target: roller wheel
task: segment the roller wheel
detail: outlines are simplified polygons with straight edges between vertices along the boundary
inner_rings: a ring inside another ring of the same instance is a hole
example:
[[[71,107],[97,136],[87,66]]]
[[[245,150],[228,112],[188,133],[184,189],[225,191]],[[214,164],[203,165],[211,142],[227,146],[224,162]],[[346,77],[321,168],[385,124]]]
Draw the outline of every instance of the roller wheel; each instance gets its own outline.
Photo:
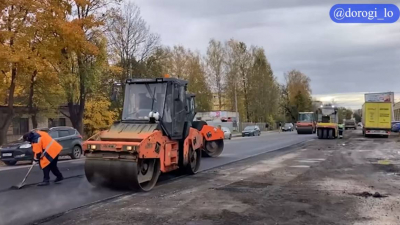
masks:
[[[329,129],[328,132],[328,139],[330,139],[334,138],[333,134],[333,130],[331,129]]]
[[[192,175],[196,173],[197,173],[198,169],[199,171],[201,160],[201,151],[200,149],[196,150],[193,150],[191,146],[189,149],[189,159],[188,163],[185,168],[185,172],[188,174]]]
[[[318,129],[317,132],[318,139],[322,139],[322,130],[320,129]]]
[[[328,135],[328,130],[327,129],[323,129],[323,139],[327,139]]]
[[[85,164],[85,174],[88,181],[95,187],[106,187],[120,189],[126,189],[138,191],[150,191],[155,185],[161,172],[160,169],[160,164],[158,159],[139,159],[138,163],[131,161],[108,160],[102,159],[86,159]]]
[[[205,143],[204,156],[209,157],[217,157],[222,153],[224,146],[224,142],[221,138],[221,140],[210,141],[206,141]]]

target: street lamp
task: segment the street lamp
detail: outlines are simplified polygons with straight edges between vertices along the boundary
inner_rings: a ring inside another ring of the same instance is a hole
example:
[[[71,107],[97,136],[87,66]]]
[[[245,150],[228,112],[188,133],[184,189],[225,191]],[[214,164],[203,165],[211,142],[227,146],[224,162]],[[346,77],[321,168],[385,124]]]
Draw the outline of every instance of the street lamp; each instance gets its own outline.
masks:
[[[240,131],[239,127],[240,127],[238,112],[237,98],[237,94],[236,81],[234,83],[234,87],[235,103],[235,113],[237,126],[239,133]]]
[[[234,80],[234,87],[235,103],[235,112],[237,123],[238,130],[240,133],[240,124],[238,112],[238,108],[237,95],[237,80]],[[243,78],[239,80],[243,81],[246,79]]]

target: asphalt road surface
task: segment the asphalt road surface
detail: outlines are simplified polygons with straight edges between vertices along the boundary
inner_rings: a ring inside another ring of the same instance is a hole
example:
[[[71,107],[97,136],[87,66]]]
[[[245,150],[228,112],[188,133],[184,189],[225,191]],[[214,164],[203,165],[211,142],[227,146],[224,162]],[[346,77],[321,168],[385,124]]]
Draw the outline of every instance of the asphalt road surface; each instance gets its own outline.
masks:
[[[29,224],[35,221],[63,212],[98,201],[124,194],[124,192],[106,189],[94,188],[86,181],[83,168],[84,164],[84,159],[76,160],[61,161],[59,164],[60,169],[66,179],[60,184],[51,183],[51,186],[41,187],[35,185],[42,180],[42,172],[38,167],[34,168],[30,176],[27,181],[27,186],[19,190],[12,190],[10,187],[19,183],[27,172],[29,166],[7,167],[0,167],[0,224],[4,225],[11,224]],[[299,135],[295,132],[278,133],[272,132],[270,133],[265,133],[258,137],[240,137],[225,141],[225,148],[223,153],[217,158],[202,158],[201,170],[205,170],[216,167],[267,152],[277,150],[283,148],[309,140],[314,139],[316,135]]]

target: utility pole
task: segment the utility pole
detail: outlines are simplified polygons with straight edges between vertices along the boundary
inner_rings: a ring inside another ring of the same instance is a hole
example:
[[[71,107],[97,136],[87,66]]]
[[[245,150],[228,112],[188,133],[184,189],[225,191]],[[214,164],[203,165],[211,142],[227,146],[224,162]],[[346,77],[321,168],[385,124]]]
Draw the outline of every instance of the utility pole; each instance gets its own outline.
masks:
[[[239,127],[240,127],[238,112],[237,97],[237,92],[236,83],[236,79],[234,82],[234,87],[235,103],[235,111],[237,126],[239,133],[240,131]]]

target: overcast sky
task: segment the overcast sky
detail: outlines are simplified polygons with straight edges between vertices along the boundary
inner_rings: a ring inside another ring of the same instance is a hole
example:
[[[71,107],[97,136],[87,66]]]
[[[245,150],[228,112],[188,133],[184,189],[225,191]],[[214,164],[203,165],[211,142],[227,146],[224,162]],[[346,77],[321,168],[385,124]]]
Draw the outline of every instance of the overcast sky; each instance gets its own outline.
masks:
[[[400,25],[400,20],[392,24],[336,24],[329,17],[330,8],[334,5],[340,3],[377,3],[381,0],[345,1],[339,0],[201,0],[133,0],[141,9],[142,16],[150,26],[152,31],[160,34],[164,45],[181,45],[204,53],[211,38],[223,41],[233,38],[244,42],[249,45],[255,45],[263,47],[276,77],[282,82],[284,73],[292,69],[298,69],[310,77],[313,95],[324,101],[334,100],[345,107],[360,108],[363,100],[363,92],[385,92],[389,91],[400,92]],[[388,1],[400,6],[400,0],[392,0]],[[399,92],[394,98],[400,98]]]

